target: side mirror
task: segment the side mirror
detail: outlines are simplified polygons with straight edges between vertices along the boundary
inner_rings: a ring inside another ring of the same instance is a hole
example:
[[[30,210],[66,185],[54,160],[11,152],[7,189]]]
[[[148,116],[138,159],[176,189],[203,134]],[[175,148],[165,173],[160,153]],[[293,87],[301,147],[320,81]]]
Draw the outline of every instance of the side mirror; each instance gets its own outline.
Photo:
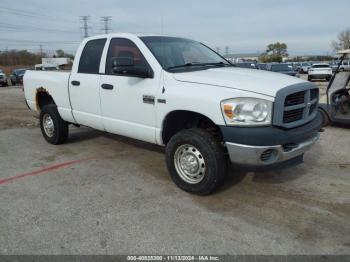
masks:
[[[112,73],[115,74],[129,76],[143,78],[153,78],[153,71],[147,66],[136,66],[133,59],[128,57],[118,57],[116,58],[112,58],[112,64],[111,62],[112,69]]]

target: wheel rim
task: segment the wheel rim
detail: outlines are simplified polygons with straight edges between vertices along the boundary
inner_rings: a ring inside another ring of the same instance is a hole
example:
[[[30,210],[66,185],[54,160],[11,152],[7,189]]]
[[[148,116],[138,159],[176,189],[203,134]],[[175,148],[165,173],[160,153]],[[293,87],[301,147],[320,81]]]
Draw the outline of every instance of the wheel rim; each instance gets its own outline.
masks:
[[[45,114],[43,117],[43,126],[45,133],[48,137],[53,137],[54,133],[55,129],[54,131],[54,124],[52,119],[50,115],[49,114]]]
[[[205,161],[200,151],[195,147],[191,145],[186,144],[180,146],[176,151],[174,157],[174,162],[176,170],[180,177],[186,182],[192,184],[196,184],[202,181],[205,175],[206,170],[206,166]]]

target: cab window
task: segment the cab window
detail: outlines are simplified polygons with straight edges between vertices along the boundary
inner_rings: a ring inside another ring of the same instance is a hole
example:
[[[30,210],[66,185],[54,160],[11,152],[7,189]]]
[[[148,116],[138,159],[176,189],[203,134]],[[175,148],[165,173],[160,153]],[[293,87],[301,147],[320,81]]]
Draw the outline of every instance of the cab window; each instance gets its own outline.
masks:
[[[106,39],[98,39],[96,40],[92,40],[86,43],[86,44],[81,55],[79,63],[78,73],[97,74],[99,73],[99,70],[102,53],[106,42]]]
[[[117,59],[126,60],[130,61],[133,68],[138,68],[140,69],[149,67],[148,63],[139,49],[131,40],[122,38],[115,38],[111,40],[107,55],[106,68],[105,67],[106,74],[118,74],[113,71],[113,61]]]

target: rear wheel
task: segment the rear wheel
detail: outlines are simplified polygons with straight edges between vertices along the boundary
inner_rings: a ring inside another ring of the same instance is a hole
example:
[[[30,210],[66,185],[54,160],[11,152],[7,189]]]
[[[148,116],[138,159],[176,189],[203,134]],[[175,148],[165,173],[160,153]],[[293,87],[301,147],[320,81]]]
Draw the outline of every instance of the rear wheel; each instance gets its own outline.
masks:
[[[48,105],[44,106],[40,113],[40,125],[42,133],[45,139],[48,143],[56,145],[64,143],[67,139],[68,135],[68,123],[63,120],[59,114],[56,105],[50,104],[52,105]]]
[[[207,195],[211,193],[221,185],[226,175],[227,163],[223,146],[218,142],[216,138],[209,133],[201,129],[194,128],[181,131],[173,136],[167,145],[166,150],[166,157],[167,167],[173,181],[182,189],[188,192],[200,195]]]

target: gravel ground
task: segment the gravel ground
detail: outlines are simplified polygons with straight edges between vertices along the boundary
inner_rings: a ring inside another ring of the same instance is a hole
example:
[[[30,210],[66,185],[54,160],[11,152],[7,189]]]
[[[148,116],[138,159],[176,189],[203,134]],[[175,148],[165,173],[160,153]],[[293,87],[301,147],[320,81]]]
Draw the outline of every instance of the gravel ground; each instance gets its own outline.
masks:
[[[248,173],[231,171],[224,187],[216,194],[206,197],[193,196],[182,191],[173,184],[166,170],[162,148],[144,143],[84,128],[71,128],[69,143],[59,146],[53,146],[46,143],[42,137],[36,121],[23,102],[23,92],[17,88],[0,88],[0,254],[187,254],[350,254],[350,139],[350,129],[338,127],[328,127],[312,150],[306,154],[304,164],[283,170],[258,173]]]

